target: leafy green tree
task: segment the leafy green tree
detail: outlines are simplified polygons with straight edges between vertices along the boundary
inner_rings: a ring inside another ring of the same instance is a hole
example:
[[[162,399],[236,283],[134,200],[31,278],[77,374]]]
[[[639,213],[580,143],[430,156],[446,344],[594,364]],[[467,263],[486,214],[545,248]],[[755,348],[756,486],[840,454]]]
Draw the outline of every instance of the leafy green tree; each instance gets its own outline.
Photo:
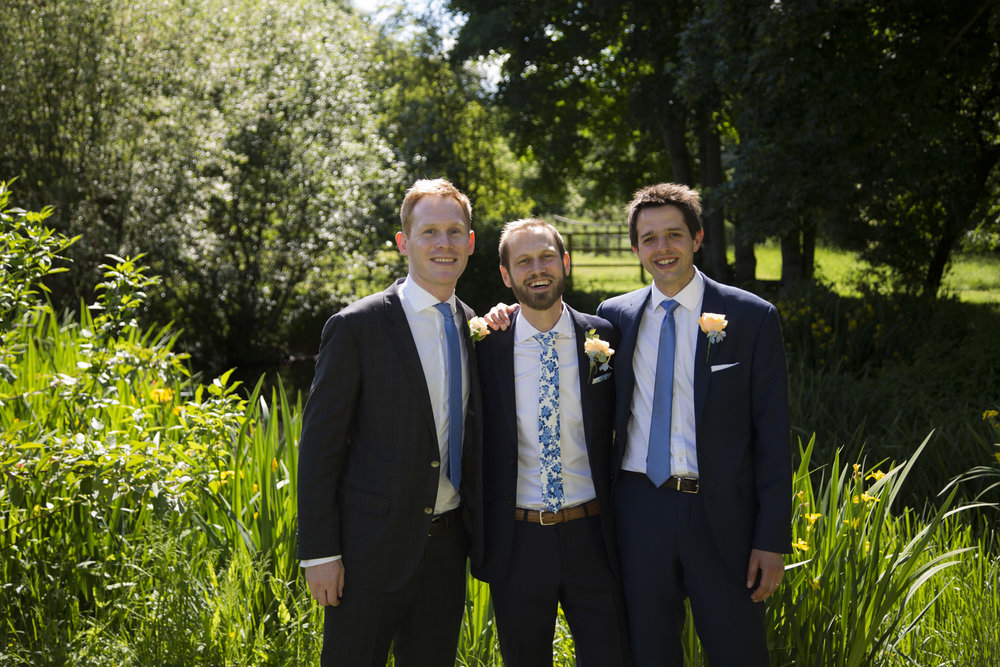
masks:
[[[49,204],[55,204],[50,224],[72,235],[86,230],[87,240],[74,246],[70,254],[77,260],[69,274],[77,285],[81,274],[89,270],[93,279],[104,252],[116,251],[122,229],[117,218],[107,207],[115,200],[121,173],[127,169],[127,158],[117,149],[130,127],[121,113],[128,97],[126,34],[121,15],[128,3],[118,0],[39,2],[32,0],[11,0],[0,13],[0,122],[0,178],[19,178],[19,194],[29,209],[38,210]],[[69,282],[56,282],[55,300],[75,309],[78,297]]]
[[[725,179],[720,132],[722,128],[716,114],[721,97],[709,84],[689,91],[680,87],[682,67],[681,36],[689,19],[699,11],[699,3],[688,0],[629,0],[614,3],[576,2],[564,0],[524,3],[513,1],[451,0],[450,6],[469,17],[458,36],[457,56],[498,54],[505,58],[497,99],[509,112],[520,152],[534,156],[541,165],[535,187],[558,199],[572,183],[592,207],[626,201],[638,186],[668,179],[698,186],[705,196],[707,233],[703,261],[709,273],[727,279],[724,213],[717,193]]]
[[[222,3],[205,1],[199,8],[180,2],[174,12],[163,13],[166,42],[184,65],[172,72],[178,81],[146,82],[161,104],[174,105],[180,87],[185,105],[156,120],[167,125],[154,134],[166,140],[138,162],[157,166],[161,178],[184,178],[184,187],[197,189],[190,197],[161,203],[182,240],[177,250],[173,299],[166,301],[174,312],[187,312],[187,319],[211,348],[225,350],[227,365],[279,359],[286,345],[287,327],[275,325],[316,304],[299,291],[313,272],[335,279],[339,267],[354,267],[357,256],[378,257],[369,251],[385,239],[385,208],[379,208],[402,178],[388,144],[379,136],[374,96],[370,84],[373,36],[360,21],[333,4],[291,0],[250,0]],[[200,26],[196,35],[183,39],[192,24]],[[183,233],[192,221],[198,234]],[[171,164],[174,155],[181,156],[181,164]]]
[[[377,85],[380,93],[380,128],[408,175],[398,182],[395,201],[401,201],[404,189],[417,178],[446,177],[468,195],[473,205],[473,227],[476,234],[476,249],[457,289],[473,307],[482,310],[501,300],[509,300],[509,292],[499,279],[497,246],[502,223],[530,215],[537,206],[523,191],[523,184],[537,166],[531,158],[517,158],[509,146],[510,138],[504,122],[506,113],[492,102],[482,74],[472,63],[463,64],[449,58],[436,16],[415,16],[403,11],[387,18],[380,26]]]
[[[734,2],[729,0],[706,0],[703,12],[689,27],[684,48],[717,53],[715,63],[691,59],[688,86],[710,79],[727,95],[727,118],[738,134],[726,204],[757,236],[778,235],[782,238],[784,283],[789,284],[812,275],[812,252],[819,234],[846,245],[877,266],[885,268],[900,288],[934,297],[937,293],[949,258],[967,230],[980,226],[996,193],[996,166],[1000,158],[999,89],[1000,74],[1000,12],[994,2],[968,1],[934,5],[913,0],[888,3],[852,0],[823,3]]]
[[[0,54],[4,74],[0,169],[22,177],[28,201],[54,201],[54,223],[84,237],[75,247],[72,291],[85,289],[108,253],[124,256],[146,253],[151,268],[165,279],[149,303],[157,320],[175,319],[202,365],[213,368],[281,358],[294,331],[309,329],[337,304],[336,282],[363,282],[380,271],[381,254],[373,251],[387,236],[391,198],[403,173],[378,128],[372,77],[374,33],[341,3],[300,0],[68,0],[56,4],[18,0],[0,16],[5,39]]]

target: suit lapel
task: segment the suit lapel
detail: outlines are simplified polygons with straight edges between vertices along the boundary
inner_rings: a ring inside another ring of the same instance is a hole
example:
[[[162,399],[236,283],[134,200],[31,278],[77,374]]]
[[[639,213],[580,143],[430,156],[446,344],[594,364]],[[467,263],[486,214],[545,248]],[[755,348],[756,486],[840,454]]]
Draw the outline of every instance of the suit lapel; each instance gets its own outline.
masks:
[[[479,387],[478,368],[475,346],[472,342],[469,331],[468,321],[475,317],[475,313],[469,307],[456,297],[457,308],[458,312],[456,314],[458,329],[468,363],[470,383],[470,404],[466,409],[478,409],[478,405],[473,405],[474,399],[479,393],[475,389]]]
[[[694,384],[695,418],[696,429],[701,419],[711,376],[710,368],[711,360],[706,356],[709,351],[707,337],[699,329],[695,354],[694,367],[695,365]],[[716,283],[705,276],[705,289],[702,304],[702,312],[725,313],[725,301]]]
[[[419,355],[399,295],[400,280],[385,290],[383,300],[386,313],[390,323],[391,336],[397,357],[408,381],[415,401],[426,406],[420,411],[427,426],[436,440],[437,432],[425,376],[419,359]]]
[[[518,440],[517,433],[516,400],[514,378],[514,329],[519,312],[512,315],[510,325],[507,330],[493,332],[490,336],[497,336],[494,345],[495,362],[492,366],[495,376],[502,413],[505,419],[505,426],[510,437],[502,438],[502,442],[509,442],[514,444],[515,454]]]
[[[586,320],[576,311],[569,306],[564,304],[570,315],[574,326],[575,342],[578,360],[578,372],[580,387],[581,404],[586,446],[589,454],[592,440],[592,419],[594,412],[592,404],[593,400],[590,381],[590,360],[584,350],[584,345],[588,328]]]
[[[621,355],[615,367],[616,377],[620,377],[622,381],[615,383],[619,390],[624,390],[630,401],[634,387],[633,359],[637,342],[639,327],[645,307],[649,300],[651,293],[651,287],[647,287],[636,294],[634,300],[623,308],[621,320],[622,326],[620,347]]]

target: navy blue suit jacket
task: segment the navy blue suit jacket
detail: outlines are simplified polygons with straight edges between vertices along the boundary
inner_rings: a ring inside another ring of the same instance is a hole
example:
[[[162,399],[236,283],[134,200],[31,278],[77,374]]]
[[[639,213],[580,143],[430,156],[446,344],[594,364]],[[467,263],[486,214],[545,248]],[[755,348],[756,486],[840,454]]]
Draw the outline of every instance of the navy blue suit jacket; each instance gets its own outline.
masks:
[[[298,559],[309,559],[342,554],[350,585],[382,591],[396,591],[413,576],[423,554],[437,494],[440,462],[437,432],[425,376],[399,294],[401,279],[385,290],[357,301],[331,317],[324,327],[314,381],[304,411],[298,465]],[[461,491],[466,513],[466,527],[472,539],[472,559],[478,559],[481,552],[481,529],[472,527],[480,514],[475,507],[479,478],[480,398],[474,349],[467,337],[463,347],[469,356],[470,392],[465,421]],[[472,310],[458,301],[467,319],[475,316]]]
[[[712,535],[731,570],[744,576],[751,548],[781,553],[791,551],[791,450],[789,429],[787,372],[778,313],[772,305],[747,291],[715,282],[706,277],[702,311],[723,314],[728,321],[725,340],[709,346],[707,336],[699,331],[695,362],[694,385],[697,457],[703,497]],[[651,294],[650,286],[603,302],[597,312],[618,328],[621,339],[616,361],[616,432],[613,467],[617,474],[624,454],[634,386],[633,357],[641,319]]]
[[[483,405],[482,501],[485,543],[483,562],[480,566],[473,564],[472,574],[483,581],[496,582],[505,579],[510,564],[515,520],[518,444],[514,379],[514,323],[517,312],[507,330],[493,332],[476,344]],[[594,328],[600,338],[610,342],[612,349],[617,347],[617,332],[608,322],[595,316],[579,313],[566,305],[575,329],[580,374],[582,409],[587,450],[610,563],[613,571],[617,574],[618,564],[610,501],[612,432],[614,419],[615,391],[612,370],[589,372],[590,360],[584,351],[585,333]],[[612,356],[611,367],[615,367],[616,356]]]

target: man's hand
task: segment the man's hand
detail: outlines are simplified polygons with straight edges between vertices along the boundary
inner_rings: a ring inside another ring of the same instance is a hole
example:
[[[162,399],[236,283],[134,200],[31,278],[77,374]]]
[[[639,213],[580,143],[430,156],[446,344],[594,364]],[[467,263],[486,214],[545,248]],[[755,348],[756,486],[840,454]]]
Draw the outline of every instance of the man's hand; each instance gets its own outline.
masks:
[[[753,589],[759,571],[760,581],[758,587],[751,593],[751,599],[755,602],[761,602],[772,595],[782,580],[784,571],[783,558],[781,554],[757,549],[752,549],[750,557],[746,585],[748,589]]]
[[[509,315],[516,311],[520,307],[516,304],[512,305],[507,305],[503,303],[498,303],[483,318],[491,329],[496,330],[506,330],[510,324],[510,320]]]
[[[305,568],[305,577],[312,595],[321,606],[339,606],[343,592],[345,576],[345,571],[342,559],[333,561]]]

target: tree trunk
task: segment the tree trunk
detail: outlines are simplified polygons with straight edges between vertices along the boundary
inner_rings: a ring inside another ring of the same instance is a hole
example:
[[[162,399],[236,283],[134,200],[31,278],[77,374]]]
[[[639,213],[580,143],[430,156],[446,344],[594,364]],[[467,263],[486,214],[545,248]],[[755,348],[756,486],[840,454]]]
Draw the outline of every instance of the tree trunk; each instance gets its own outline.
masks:
[[[667,119],[663,129],[664,143],[670,160],[673,182],[694,186],[691,159],[686,140],[686,124],[683,117],[673,117]]]
[[[724,210],[720,200],[717,195],[724,181],[724,176],[721,160],[721,144],[717,130],[714,125],[702,119],[699,141],[700,161],[700,171],[702,190],[703,218],[705,230],[703,245],[703,255],[708,275],[722,283],[732,283],[733,275],[727,260],[727,245],[725,233]]]
[[[803,279],[803,257],[800,231],[791,231],[785,233],[781,238],[782,263],[780,291],[781,296],[788,296]]]
[[[737,222],[734,243],[735,267],[735,282],[739,285],[745,285],[755,280],[756,276],[756,261],[754,243],[749,234],[744,232]]]
[[[1000,160],[1000,150],[989,150],[979,158],[974,177],[964,183],[965,187],[959,192],[954,191],[949,203],[945,208],[947,212],[946,228],[935,243],[933,255],[925,273],[923,289],[925,297],[935,300],[943,282],[943,277],[949,263],[951,255],[964,230],[972,227],[966,223],[976,210],[980,194],[986,192],[989,175]]]
[[[923,290],[923,296],[931,300],[935,300],[943,282],[943,277],[949,263],[952,251],[957,243],[965,222],[974,209],[974,205],[952,201],[950,205],[944,206],[947,212],[946,227],[936,240],[931,258],[924,275]]]
[[[802,244],[801,248],[802,254],[802,280],[812,280],[815,274],[815,249],[817,233],[817,226],[814,222],[802,234]]]

